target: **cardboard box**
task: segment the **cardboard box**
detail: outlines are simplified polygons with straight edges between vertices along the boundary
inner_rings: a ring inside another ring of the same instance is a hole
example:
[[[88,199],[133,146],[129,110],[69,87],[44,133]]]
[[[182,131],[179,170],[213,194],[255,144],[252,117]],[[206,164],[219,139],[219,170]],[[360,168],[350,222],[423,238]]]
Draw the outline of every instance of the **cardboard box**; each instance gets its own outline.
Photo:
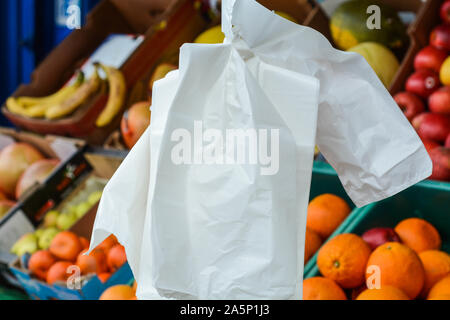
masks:
[[[43,206],[47,211],[40,210],[34,210],[38,213],[44,213],[41,215],[33,217],[37,224],[41,221],[44,214],[48,211],[54,209],[59,209],[79,194],[84,189],[86,181],[94,177],[103,181],[109,180],[120,165],[124,158],[124,154],[116,152],[110,152],[99,149],[88,149],[82,156],[73,158],[67,165],[71,167],[74,174],[72,179],[68,180],[67,175],[56,174],[44,190],[54,204],[53,206]],[[62,283],[52,286],[47,284],[32,277],[28,271],[23,266],[21,260],[16,257],[10,264],[10,270],[22,287],[29,295],[32,299],[47,300],[97,300],[100,296],[108,287],[119,284],[130,284],[133,280],[133,276],[130,268],[128,264],[125,265],[114,274],[111,277],[106,283],[101,283],[97,276],[91,276],[79,278],[81,286],[74,289],[68,288],[66,284]],[[69,230],[90,240],[92,229],[94,224],[98,203]]]
[[[202,30],[207,23],[203,17],[191,18],[197,10],[194,0],[173,1],[151,0],[132,0],[126,1],[104,0],[88,15],[86,25],[79,30],[73,31],[39,66],[32,75],[32,82],[27,85],[21,85],[12,96],[45,96],[55,92],[62,87],[105,40],[113,34],[122,34],[145,35],[145,39],[123,64],[120,69],[124,74],[130,92],[144,71],[149,69],[159,58],[160,53],[171,48],[178,50],[179,44],[170,42],[172,30],[165,30],[160,26],[164,20],[177,25],[176,30],[182,35],[186,25],[188,30],[195,29]],[[106,92],[100,92],[94,96],[72,115],[66,118],[52,121],[44,119],[30,119],[10,113],[4,105],[2,111],[8,119],[18,126],[37,133],[46,134],[66,135],[84,139],[93,144],[101,145],[113,130],[119,127],[122,114],[128,108],[128,103],[106,128],[97,128],[95,122],[105,106],[108,98]],[[179,6],[187,16],[172,15]]]

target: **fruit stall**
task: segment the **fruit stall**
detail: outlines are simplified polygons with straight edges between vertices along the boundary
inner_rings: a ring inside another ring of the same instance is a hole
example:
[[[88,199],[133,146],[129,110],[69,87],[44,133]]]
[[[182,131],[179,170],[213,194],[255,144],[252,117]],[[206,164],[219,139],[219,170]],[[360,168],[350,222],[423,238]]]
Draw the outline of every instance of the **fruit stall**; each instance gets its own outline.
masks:
[[[2,103],[1,112],[15,128],[0,128],[0,299],[73,300],[136,300],[136,284],[123,246],[113,235],[87,255],[96,213],[104,188],[128,154],[151,124],[152,84],[178,69],[179,48],[185,43],[214,44],[223,42],[225,37],[220,28],[220,1],[186,0],[132,0],[126,1],[102,0],[88,14],[82,27],[70,33],[33,71],[30,83],[22,84]],[[330,0],[320,1],[258,0],[261,4],[294,23],[310,27],[322,33],[336,49],[361,54],[378,76],[422,141],[433,163],[433,171],[430,178],[390,198],[358,209],[346,193],[336,172],[316,147],[308,212],[304,261],[304,300],[450,300],[450,0]]]

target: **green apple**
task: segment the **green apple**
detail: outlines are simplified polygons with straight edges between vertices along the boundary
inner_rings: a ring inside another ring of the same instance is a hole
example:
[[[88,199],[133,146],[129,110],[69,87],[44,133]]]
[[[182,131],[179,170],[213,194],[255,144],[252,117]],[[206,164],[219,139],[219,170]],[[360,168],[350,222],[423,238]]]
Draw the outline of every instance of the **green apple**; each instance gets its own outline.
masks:
[[[44,219],[44,228],[56,227],[57,220],[60,214],[58,211],[51,211],[47,213]]]
[[[83,202],[77,206],[76,213],[77,217],[80,218],[82,217],[91,209],[92,205],[88,202]]]
[[[20,257],[25,254],[27,253],[32,254],[38,251],[38,239],[36,235],[32,233],[30,233],[21,237],[14,245],[11,249],[11,253],[12,253]]]
[[[40,249],[42,250],[46,250],[49,248],[52,241],[55,236],[61,232],[61,231],[56,228],[49,228],[44,230],[42,235],[40,237],[38,243]]]
[[[71,228],[75,223],[78,219],[75,213],[64,213],[60,215],[59,216],[57,220],[57,228],[61,230],[67,230]]]
[[[92,206],[98,203],[100,200],[102,196],[103,192],[101,191],[97,191],[92,193],[91,193],[89,197],[88,198],[88,203]]]

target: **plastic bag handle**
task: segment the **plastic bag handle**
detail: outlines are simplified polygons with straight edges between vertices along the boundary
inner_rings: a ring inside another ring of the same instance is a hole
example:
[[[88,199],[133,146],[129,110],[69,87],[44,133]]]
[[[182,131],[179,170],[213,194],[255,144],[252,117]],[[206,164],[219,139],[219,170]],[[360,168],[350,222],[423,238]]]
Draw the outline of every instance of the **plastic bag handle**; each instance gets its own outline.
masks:
[[[237,0],[222,0],[222,30],[228,40],[233,40],[234,36],[232,21],[232,19],[234,8],[235,5]]]

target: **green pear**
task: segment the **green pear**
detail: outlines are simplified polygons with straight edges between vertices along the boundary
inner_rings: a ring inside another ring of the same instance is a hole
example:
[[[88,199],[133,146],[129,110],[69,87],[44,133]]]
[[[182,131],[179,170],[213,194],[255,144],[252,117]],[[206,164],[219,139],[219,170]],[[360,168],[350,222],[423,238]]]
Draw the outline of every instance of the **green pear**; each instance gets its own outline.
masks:
[[[92,193],[91,194],[88,198],[88,203],[92,206],[98,203],[100,200],[102,196],[103,192],[101,191],[97,191]]]
[[[56,228],[49,228],[45,230],[39,239],[38,244],[40,249],[42,250],[46,250],[49,248],[52,241],[55,236],[61,232],[61,231]]]
[[[74,215],[76,215],[77,211],[77,206],[75,205],[71,206],[70,206],[67,211],[67,213]]]
[[[25,254],[27,253],[32,254],[38,251],[38,239],[36,235],[32,233],[30,233],[21,237],[14,245],[11,249],[11,253],[12,253],[20,257]]]
[[[77,206],[76,214],[78,218],[81,218],[91,209],[92,205],[88,202],[83,202]]]
[[[38,240],[39,240],[42,235],[45,231],[45,229],[39,229],[34,232],[36,233],[34,233]]]
[[[57,220],[60,214],[58,211],[51,211],[47,213],[44,219],[44,228],[56,227]]]
[[[76,214],[72,213],[64,213],[60,215],[59,216],[57,220],[57,228],[64,231],[70,229],[75,223],[78,219]]]

